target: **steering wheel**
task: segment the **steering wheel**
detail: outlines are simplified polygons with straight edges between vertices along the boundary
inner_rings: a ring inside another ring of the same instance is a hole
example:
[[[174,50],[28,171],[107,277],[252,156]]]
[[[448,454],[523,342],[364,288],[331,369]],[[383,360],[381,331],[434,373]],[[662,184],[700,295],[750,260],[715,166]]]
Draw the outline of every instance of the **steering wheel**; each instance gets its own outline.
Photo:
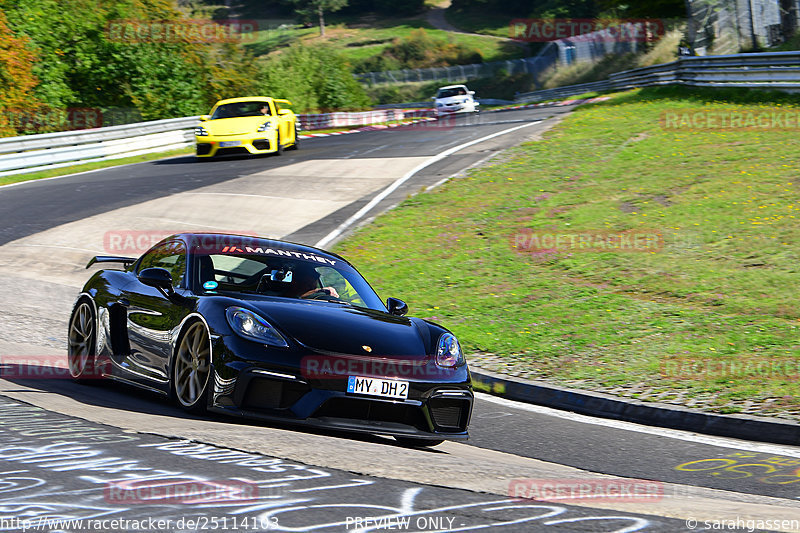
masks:
[[[309,294],[302,297],[304,299],[337,299],[332,296],[328,290],[320,288]]]

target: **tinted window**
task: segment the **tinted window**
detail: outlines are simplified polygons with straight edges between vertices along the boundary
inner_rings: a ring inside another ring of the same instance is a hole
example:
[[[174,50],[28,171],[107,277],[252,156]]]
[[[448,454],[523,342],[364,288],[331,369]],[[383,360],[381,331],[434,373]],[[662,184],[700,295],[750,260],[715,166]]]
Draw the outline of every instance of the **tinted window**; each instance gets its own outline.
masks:
[[[202,254],[196,256],[198,277],[197,282],[202,288],[207,281],[216,281],[215,291],[256,293],[275,297],[330,301],[385,311],[385,307],[366,281],[354,270],[343,262],[339,269],[335,265],[326,265],[319,262],[261,255],[235,254]]]
[[[186,267],[186,250],[184,244],[178,241],[166,243],[159,245],[148,252],[142,257],[137,268],[137,274],[146,268],[163,268],[170,272],[173,282],[174,287],[182,286]]]

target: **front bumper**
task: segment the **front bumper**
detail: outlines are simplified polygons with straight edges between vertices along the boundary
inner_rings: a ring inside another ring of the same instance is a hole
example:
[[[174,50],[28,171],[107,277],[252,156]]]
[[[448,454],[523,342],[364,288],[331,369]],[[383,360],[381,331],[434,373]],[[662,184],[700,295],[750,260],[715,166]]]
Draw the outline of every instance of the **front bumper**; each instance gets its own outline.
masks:
[[[277,151],[277,134],[276,130],[267,130],[267,131],[241,135],[215,136],[195,136],[196,157],[213,157],[217,155],[228,154],[243,153],[258,154],[272,153]]]
[[[436,107],[436,111],[438,116],[451,114],[462,113],[469,113],[477,111],[477,104],[467,103],[461,103],[457,104],[447,105]]]
[[[355,432],[432,439],[462,440],[467,438],[474,398],[468,371],[465,366],[455,370],[451,379],[431,380],[409,379],[409,392],[406,401],[347,393],[347,376],[305,377],[299,369],[242,359],[224,364],[212,372],[208,409],[216,412],[256,419],[287,422],[302,425]]]

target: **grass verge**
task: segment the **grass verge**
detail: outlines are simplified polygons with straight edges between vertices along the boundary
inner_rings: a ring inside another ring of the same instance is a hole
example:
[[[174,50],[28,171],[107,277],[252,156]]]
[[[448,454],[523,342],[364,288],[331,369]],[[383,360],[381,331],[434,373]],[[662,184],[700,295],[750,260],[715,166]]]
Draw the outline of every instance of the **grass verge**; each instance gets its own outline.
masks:
[[[798,272],[800,232],[800,184],[794,163],[800,156],[798,132],[773,129],[721,130],[668,130],[659,122],[664,111],[702,108],[717,111],[763,112],[777,108],[800,113],[799,97],[756,92],[695,90],[663,88],[616,94],[610,101],[581,107],[540,140],[514,147],[492,162],[427,194],[417,194],[337,246],[335,250],[350,258],[384,295],[406,298],[414,314],[439,322],[455,331],[467,353],[518,374],[567,386],[608,391],[625,396],[678,403],[717,411],[800,416],[798,352],[800,341],[800,293],[795,289]],[[533,230],[547,233],[573,231],[585,233],[636,231],[661,234],[664,247],[643,253],[613,251],[521,253],[515,235]]]

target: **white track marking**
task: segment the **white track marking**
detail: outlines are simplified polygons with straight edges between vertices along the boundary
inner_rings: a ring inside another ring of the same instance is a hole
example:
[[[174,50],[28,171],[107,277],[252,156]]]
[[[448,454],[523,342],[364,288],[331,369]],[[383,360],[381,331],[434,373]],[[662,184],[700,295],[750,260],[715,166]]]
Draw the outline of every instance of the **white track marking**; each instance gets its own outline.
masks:
[[[653,435],[702,444],[733,449],[795,457],[800,457],[800,447],[755,442],[730,438],[696,434],[691,432],[643,425],[634,423],[610,419],[592,417],[542,406],[518,402],[482,393],[475,393],[478,399],[507,407],[582,423]]]
[[[284,200],[287,198],[284,196],[264,195],[237,193],[208,192],[186,192],[186,194],[196,195],[219,196],[247,197],[258,198],[264,198],[273,199]],[[314,199],[308,199],[304,198],[303,201],[307,201],[328,202],[328,200]]]
[[[423,169],[463,149],[481,142],[524,128],[543,122],[540,120],[507,129],[455,146],[440,153],[421,163],[409,171],[376,196],[366,205],[314,245],[320,248],[324,247],[343,233],[346,229],[359,220],[383,200],[418,172]]]

